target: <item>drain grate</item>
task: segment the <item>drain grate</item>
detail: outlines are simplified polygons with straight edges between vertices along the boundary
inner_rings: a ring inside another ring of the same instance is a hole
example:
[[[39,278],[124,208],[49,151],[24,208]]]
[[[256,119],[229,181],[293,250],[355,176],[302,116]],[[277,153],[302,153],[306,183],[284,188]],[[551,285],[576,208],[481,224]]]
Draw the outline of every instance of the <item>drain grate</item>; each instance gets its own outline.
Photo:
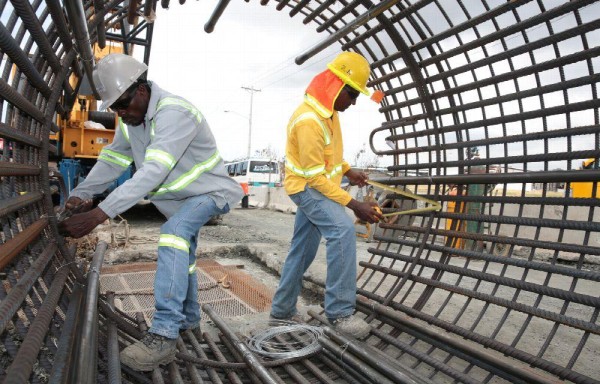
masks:
[[[260,312],[267,312],[270,308],[273,294],[272,290],[235,266],[224,266],[213,260],[197,260],[198,300],[200,305],[209,303],[218,314],[224,318],[239,316]],[[156,263],[136,263],[132,264],[103,267],[100,279],[101,292],[115,291],[115,305],[124,312],[132,316],[140,311],[149,323],[154,313],[153,283],[155,275]],[[206,321],[209,317],[202,314],[202,321]]]

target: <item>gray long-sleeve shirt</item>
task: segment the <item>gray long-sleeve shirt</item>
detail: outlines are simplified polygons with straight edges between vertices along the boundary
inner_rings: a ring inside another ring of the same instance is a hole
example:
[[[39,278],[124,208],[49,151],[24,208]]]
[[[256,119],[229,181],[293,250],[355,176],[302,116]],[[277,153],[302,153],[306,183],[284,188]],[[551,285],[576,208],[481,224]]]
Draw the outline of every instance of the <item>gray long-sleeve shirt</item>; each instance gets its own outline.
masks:
[[[239,201],[244,194],[238,183],[229,177],[217,149],[216,142],[208,124],[199,111],[188,102],[161,89],[155,83],[151,83],[151,95],[146,115],[141,125],[117,128],[113,142],[104,148],[97,162],[84,181],[71,192],[71,196],[87,199],[103,191],[124,172],[131,161],[135,163],[136,171],[132,177],[112,192],[98,206],[111,218],[125,211],[142,199],[147,196],[167,218],[173,215],[184,202],[186,198],[203,194],[209,195],[221,209],[227,203],[231,206]]]

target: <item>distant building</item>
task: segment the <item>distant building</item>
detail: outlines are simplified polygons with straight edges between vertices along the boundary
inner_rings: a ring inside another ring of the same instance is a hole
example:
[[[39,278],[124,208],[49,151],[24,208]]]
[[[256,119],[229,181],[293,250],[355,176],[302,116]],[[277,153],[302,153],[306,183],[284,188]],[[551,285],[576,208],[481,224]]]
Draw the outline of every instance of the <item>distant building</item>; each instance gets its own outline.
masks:
[[[564,183],[562,182],[553,182],[551,183],[533,183],[532,189],[535,190],[543,190],[545,185],[546,190],[549,191],[556,192],[560,189],[564,189]]]

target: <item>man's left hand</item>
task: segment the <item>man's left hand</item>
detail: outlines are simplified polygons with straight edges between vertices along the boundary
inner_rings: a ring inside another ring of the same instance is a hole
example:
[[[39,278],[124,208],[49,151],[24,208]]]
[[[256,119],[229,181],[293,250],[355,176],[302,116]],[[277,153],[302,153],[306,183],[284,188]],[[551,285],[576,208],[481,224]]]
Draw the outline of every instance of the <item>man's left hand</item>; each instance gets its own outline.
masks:
[[[364,172],[360,171],[356,171],[351,169],[345,173],[345,175],[348,179],[350,185],[357,185],[355,186],[363,187],[367,185],[368,175]]]
[[[88,234],[98,225],[102,223],[109,218],[101,209],[97,207],[91,211],[74,215],[58,224],[58,227],[61,234],[75,238],[80,238]]]

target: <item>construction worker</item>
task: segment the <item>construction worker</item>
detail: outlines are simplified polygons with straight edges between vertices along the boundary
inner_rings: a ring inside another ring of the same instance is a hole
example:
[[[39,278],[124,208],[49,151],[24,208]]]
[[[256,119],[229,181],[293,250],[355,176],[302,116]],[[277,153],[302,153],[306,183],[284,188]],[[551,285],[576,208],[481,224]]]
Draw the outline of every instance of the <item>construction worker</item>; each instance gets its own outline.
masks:
[[[196,251],[198,231],[213,216],[227,213],[232,205],[241,199],[242,191],[238,183],[228,176],[208,123],[199,111],[191,103],[160,88],[156,83],[145,80],[147,66],[128,55],[110,54],[98,62],[93,73],[94,82],[103,101],[100,109],[111,108],[122,119],[113,142],[102,150],[97,162],[83,183],[73,190],[66,204],[66,209],[77,209],[94,195],[103,192],[133,161],[137,170],[132,177],[112,192],[95,208],[84,213],[75,214],[60,223],[59,228],[65,234],[78,238],[88,234],[99,224],[125,211],[147,196],[168,220],[162,225],[158,247],[158,260],[154,284],[155,312],[149,332],[138,342],[121,351],[121,362],[135,370],[150,371],[175,359],[176,341],[181,330],[192,329],[198,334],[200,323],[200,310],[197,300]]]
[[[314,259],[322,236],[326,239],[327,269],[325,296],[325,313],[329,321],[335,328],[360,338],[368,335],[370,328],[365,321],[354,315],[356,296],[356,240],[354,222],[346,212],[345,207],[351,208],[358,218],[373,224],[384,217],[377,211],[375,202],[358,202],[340,187],[342,177],[346,176],[352,185],[365,186],[368,177],[364,172],[354,171],[343,159],[343,148],[342,135],[338,113],[355,104],[360,93],[369,94],[366,85],[370,72],[369,64],[362,55],[352,52],[343,52],[327,65],[327,69],[313,78],[305,93],[303,102],[292,115],[287,128],[285,190],[297,207],[291,247],[283,267],[280,283],[274,297],[270,317],[275,320],[298,320],[297,300],[302,284],[302,276]]]

